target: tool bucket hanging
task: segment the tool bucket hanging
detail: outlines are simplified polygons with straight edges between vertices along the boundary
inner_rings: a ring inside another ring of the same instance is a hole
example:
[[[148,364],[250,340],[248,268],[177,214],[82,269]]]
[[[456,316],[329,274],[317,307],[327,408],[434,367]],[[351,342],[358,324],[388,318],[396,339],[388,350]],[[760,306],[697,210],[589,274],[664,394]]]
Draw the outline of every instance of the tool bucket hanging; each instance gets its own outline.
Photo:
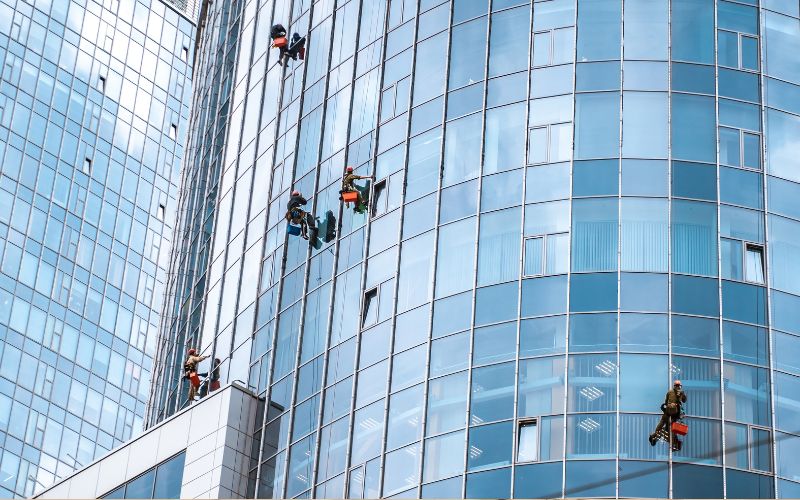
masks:
[[[289,224],[287,226],[287,232],[291,235],[299,236],[301,233],[301,228],[297,226]]]
[[[358,193],[355,191],[348,191],[342,193],[342,199],[343,201],[348,203],[353,202],[357,202],[358,198]]]
[[[671,428],[673,433],[678,435],[685,436],[688,432],[688,425],[681,422],[673,422]]]
[[[199,388],[200,384],[200,378],[198,374],[197,373],[193,373],[189,376],[189,380],[191,384],[195,389]]]
[[[286,37],[278,37],[274,39],[273,40],[273,47],[278,48],[286,48],[288,45],[288,41]]]

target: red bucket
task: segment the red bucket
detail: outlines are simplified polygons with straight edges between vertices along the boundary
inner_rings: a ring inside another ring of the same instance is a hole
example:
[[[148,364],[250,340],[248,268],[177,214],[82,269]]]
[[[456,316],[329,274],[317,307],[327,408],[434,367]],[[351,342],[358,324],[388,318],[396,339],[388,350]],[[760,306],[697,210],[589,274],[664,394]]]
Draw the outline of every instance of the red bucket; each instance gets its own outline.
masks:
[[[688,425],[685,424],[680,422],[673,422],[671,427],[673,433],[678,435],[685,436],[688,432]]]
[[[358,193],[355,191],[348,191],[342,193],[342,200],[345,202],[356,202],[358,199]]]
[[[286,37],[280,37],[273,39],[273,43],[272,46],[276,48],[283,48],[287,47],[288,43],[288,41]]]
[[[190,382],[195,388],[199,388],[200,384],[200,379],[197,373],[192,373],[189,378]]]

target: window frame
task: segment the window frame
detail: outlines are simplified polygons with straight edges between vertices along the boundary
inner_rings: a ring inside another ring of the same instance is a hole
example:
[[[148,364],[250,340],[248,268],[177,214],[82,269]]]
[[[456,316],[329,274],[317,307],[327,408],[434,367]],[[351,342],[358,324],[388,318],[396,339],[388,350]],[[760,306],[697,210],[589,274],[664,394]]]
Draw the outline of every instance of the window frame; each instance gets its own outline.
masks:
[[[742,240],[743,248],[742,256],[743,260],[743,275],[742,277],[744,282],[762,285],[766,285],[766,273],[764,257],[764,245],[758,243],[754,243]],[[751,276],[749,276],[748,255],[751,252],[758,255],[758,264],[760,264],[761,277],[760,281],[755,279]]]
[[[536,463],[541,460],[540,451],[541,434],[540,417],[527,417],[525,418],[517,419],[515,432],[514,449],[514,463],[519,464]],[[531,459],[526,459],[524,460],[520,458],[521,443],[523,434],[522,429],[526,427],[535,427],[533,435],[534,439],[533,447],[534,457]]]
[[[532,166],[563,162],[572,160],[572,153],[566,158],[552,158],[554,150],[553,143],[553,136],[552,127],[567,126],[571,132],[570,145],[571,143],[570,151],[574,150],[574,130],[573,122],[565,121],[567,122],[561,122],[542,125],[529,126],[527,137],[526,136],[528,150],[525,161],[527,166]],[[546,146],[544,154],[544,160],[540,161],[532,161],[531,154],[533,150],[531,136],[534,130],[546,129],[545,142]]]
[[[718,138],[722,129],[738,132],[738,155],[739,165],[732,165],[721,160],[719,163],[722,166],[732,167],[755,172],[760,172],[763,170],[762,166],[764,162],[763,147],[763,136],[762,132],[728,126],[718,125]],[[759,163],[757,167],[749,166],[745,165],[745,136],[748,135],[758,138],[758,149]]]

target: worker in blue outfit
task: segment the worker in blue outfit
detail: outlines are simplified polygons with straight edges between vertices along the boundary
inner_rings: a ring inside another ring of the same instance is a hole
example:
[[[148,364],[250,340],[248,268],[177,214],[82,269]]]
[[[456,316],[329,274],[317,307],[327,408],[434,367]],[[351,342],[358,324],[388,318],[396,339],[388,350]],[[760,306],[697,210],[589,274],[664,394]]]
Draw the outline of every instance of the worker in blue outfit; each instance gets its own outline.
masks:
[[[308,233],[307,213],[301,207],[307,204],[307,200],[302,195],[299,191],[296,190],[291,193],[290,199],[287,205],[287,212],[285,218],[291,224],[299,225],[301,229],[301,235],[304,239],[309,240]]]

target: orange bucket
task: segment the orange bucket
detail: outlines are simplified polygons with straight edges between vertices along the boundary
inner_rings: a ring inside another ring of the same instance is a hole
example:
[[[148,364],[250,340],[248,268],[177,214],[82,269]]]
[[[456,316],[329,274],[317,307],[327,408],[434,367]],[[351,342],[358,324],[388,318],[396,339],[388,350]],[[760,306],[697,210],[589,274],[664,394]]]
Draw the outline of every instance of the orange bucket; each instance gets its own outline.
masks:
[[[349,191],[347,192],[343,192],[342,194],[342,198],[344,202],[357,202],[358,198],[358,193],[355,191]]]
[[[273,40],[273,42],[272,46],[276,48],[283,48],[287,47],[288,43],[288,41],[286,37],[278,37]]]
[[[688,425],[685,424],[680,422],[673,422],[672,425],[672,432],[679,435],[684,436],[688,433]]]

